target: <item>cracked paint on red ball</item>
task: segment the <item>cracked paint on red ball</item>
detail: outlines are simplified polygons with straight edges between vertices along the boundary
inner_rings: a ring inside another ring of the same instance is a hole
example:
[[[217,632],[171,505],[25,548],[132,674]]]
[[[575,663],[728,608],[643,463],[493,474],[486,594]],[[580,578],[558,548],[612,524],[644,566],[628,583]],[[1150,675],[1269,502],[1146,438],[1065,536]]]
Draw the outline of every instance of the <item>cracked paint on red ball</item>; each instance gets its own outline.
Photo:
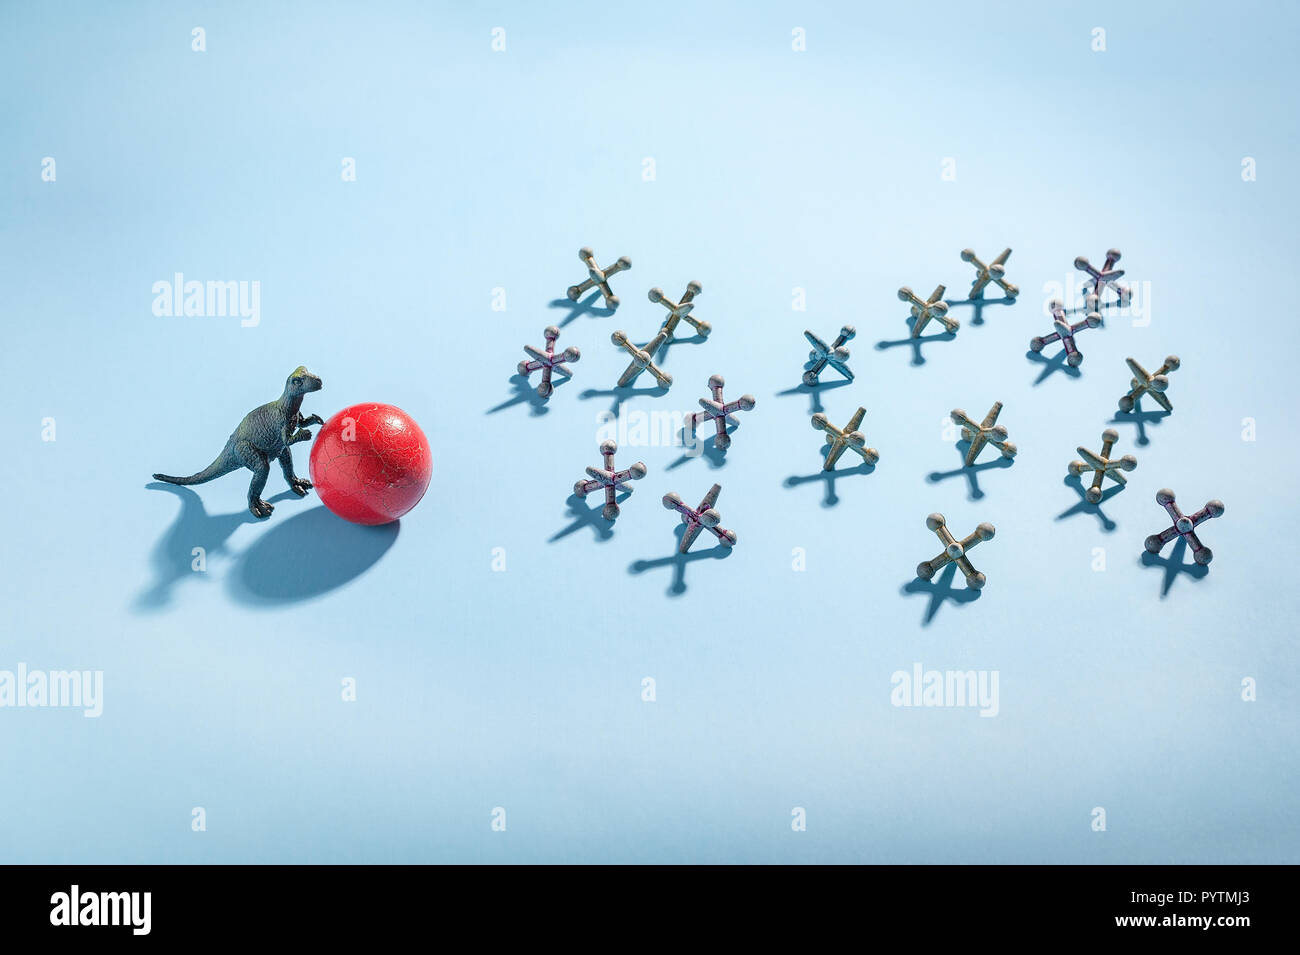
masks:
[[[423,497],[431,478],[432,458],[426,437],[417,424],[402,410],[387,404],[366,403],[350,406],[332,416],[319,430],[310,453],[310,478],[322,502],[334,513],[351,522],[367,525],[386,524],[408,513]]]

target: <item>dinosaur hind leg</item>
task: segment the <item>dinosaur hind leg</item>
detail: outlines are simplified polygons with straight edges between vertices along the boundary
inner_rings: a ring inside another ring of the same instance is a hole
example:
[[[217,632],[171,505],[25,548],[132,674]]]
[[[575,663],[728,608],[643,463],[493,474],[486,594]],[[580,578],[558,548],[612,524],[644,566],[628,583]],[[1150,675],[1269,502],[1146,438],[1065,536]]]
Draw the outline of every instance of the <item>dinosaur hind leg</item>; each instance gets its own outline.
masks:
[[[256,517],[261,518],[269,517],[273,510],[273,506],[260,498],[269,477],[269,461],[266,455],[259,451],[246,441],[241,441],[235,445],[235,453],[241,462],[254,473],[248,492],[248,503],[250,512]]]
[[[300,497],[304,497],[313,486],[311,482],[295,475],[291,451],[286,447],[278,457],[285,479],[292,491]]]

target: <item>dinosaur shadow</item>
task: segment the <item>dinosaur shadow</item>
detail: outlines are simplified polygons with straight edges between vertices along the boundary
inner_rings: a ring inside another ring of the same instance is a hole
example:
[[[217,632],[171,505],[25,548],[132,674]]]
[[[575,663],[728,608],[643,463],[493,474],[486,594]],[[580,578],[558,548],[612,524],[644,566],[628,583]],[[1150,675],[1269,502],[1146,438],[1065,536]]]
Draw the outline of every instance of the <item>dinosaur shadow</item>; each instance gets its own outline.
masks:
[[[926,479],[932,483],[938,483],[949,478],[960,475],[966,477],[969,485],[968,500],[978,500],[986,495],[979,486],[978,477],[980,472],[995,469],[1002,469],[1012,466],[1014,459],[1003,457],[999,454],[999,458],[981,463],[976,463],[968,467],[964,466],[945,472],[931,472]],[[968,441],[963,440],[956,443],[956,449],[963,462],[970,445]]]
[[[137,596],[134,606],[139,613],[160,610],[171,603],[175,586],[184,578],[200,575],[192,569],[193,547],[203,547],[205,560],[231,553],[225,544],[239,527],[248,524],[268,524],[268,530],[249,547],[232,555],[233,565],[225,576],[234,596],[242,602],[258,604],[288,602],[318,595],[348,582],[377,561],[396,536],[396,524],[373,529],[345,523],[321,505],[284,519],[258,520],[246,510],[228,514],[208,515],[198,493],[187,487],[152,481],[146,488],[168,491],[181,499],[181,513],[156,544],[152,557],[156,579],[152,586]],[[273,504],[298,498],[287,489],[268,499]],[[385,542],[378,549],[374,542]]]
[[[1080,500],[1057,516],[1055,520],[1060,521],[1077,514],[1084,513],[1096,516],[1105,532],[1113,532],[1118,525],[1102,511],[1101,506],[1124,489],[1124,485],[1115,484],[1103,490],[1100,501],[1095,504],[1087,500],[1086,495],[1087,488],[1091,486],[1091,479],[1086,486],[1081,476],[1067,475],[1062,483],[1076,491]]]
[[[548,539],[547,543],[553,543],[578,531],[585,527],[590,527],[597,542],[607,541],[613,537],[615,522],[606,520],[602,514],[605,500],[604,490],[600,489],[584,498],[574,493],[565,500],[568,510],[573,519],[570,524],[556,532]],[[616,501],[620,505],[630,497],[630,492],[624,492],[616,495]],[[586,502],[590,499],[594,499],[596,503],[593,507]]]
[[[1160,595],[1163,600],[1168,594],[1174,581],[1182,573],[1196,580],[1203,579],[1209,572],[1209,566],[1195,563],[1185,563],[1183,558],[1188,545],[1180,536],[1176,542],[1167,558],[1144,550],[1141,556],[1141,562],[1144,567],[1164,567],[1164,572]]]
[[[930,598],[922,620],[922,626],[929,626],[945,601],[951,601],[959,605],[968,604],[979,599],[983,591],[965,587],[963,577],[963,585],[959,588],[952,586],[957,568],[956,562],[950,562],[940,572],[938,576],[927,581],[918,576],[900,589],[901,595],[928,594]]]
[[[166,491],[179,499],[181,509],[173,523],[157,541],[151,557],[156,579],[151,587],[137,595],[133,606],[139,611],[155,611],[172,604],[174,587],[182,580],[188,578],[208,579],[207,573],[193,570],[193,548],[203,548],[205,562],[215,556],[229,553],[226,543],[239,527],[260,522],[246,509],[231,514],[209,515],[198,493],[188,487],[162,482],[149,482],[145,489]],[[287,490],[269,500],[273,504],[296,496]]]
[[[605,307],[596,307],[594,302],[602,296],[599,290],[592,290],[587,297],[576,302],[566,297],[552,300],[547,306],[553,309],[565,309],[570,313],[554,324],[558,327],[563,328],[585,314],[594,317],[608,317],[614,315],[616,310]]]
[[[1059,353],[1050,358],[1045,357],[1039,352],[1034,352],[1031,348],[1024,353],[1027,359],[1042,366],[1042,371],[1033,383],[1035,387],[1043,383],[1054,373],[1059,371],[1074,379],[1081,377],[1081,372],[1079,368],[1065,364],[1069,354],[1063,347]]]
[[[836,491],[836,481],[840,478],[874,473],[876,466],[863,462],[854,467],[828,470],[820,470],[810,475],[793,475],[786,478],[783,485],[787,488],[796,488],[802,485],[819,482],[824,483],[825,488],[822,506],[828,508],[836,506],[840,500]],[[831,446],[830,445],[823,445],[823,459]]]
[[[493,414],[524,402],[530,405],[532,415],[537,416],[544,415],[549,411],[548,400],[537,393],[536,386],[531,383],[528,376],[516,374],[510,377],[509,381],[516,392],[512,397],[488,410],[485,414]],[[570,381],[569,377],[555,371],[552,378],[552,385],[556,389]]]
[[[1143,446],[1147,445],[1151,442],[1145,427],[1149,424],[1157,425],[1170,416],[1172,412],[1163,410],[1155,411],[1141,411],[1136,409],[1130,412],[1116,411],[1110,423],[1123,424],[1134,424],[1137,429],[1135,444]]]
[[[991,306],[1001,306],[1014,305],[1018,299],[1005,297],[986,299],[982,297],[978,298],[969,298],[962,300],[947,300],[950,307],[969,306],[973,309],[969,324],[976,326],[983,325],[986,321],[983,315],[984,308]]]
[[[630,398],[642,395],[653,397],[660,397],[668,393],[668,389],[657,384],[652,388],[638,388],[633,385],[608,389],[587,389],[578,396],[584,400],[605,396],[614,398],[609,412],[617,418],[621,413],[622,405]]]
[[[730,556],[733,549],[720,543],[713,547],[705,550],[680,553],[675,547],[673,553],[665,557],[649,560],[638,560],[629,565],[628,574],[637,575],[663,567],[673,567],[673,573],[667,592],[668,597],[678,597],[685,593],[687,589],[685,578],[687,564],[699,561],[712,559],[721,560]],[[679,547],[686,525],[679,523],[675,535]]]
[[[851,381],[847,379],[840,379],[821,383],[816,386],[810,386],[804,383],[792,388],[776,393],[776,397],[781,397],[799,394],[805,394],[810,396],[810,415],[824,412],[824,408],[821,402],[821,392],[832,390],[850,385]],[[811,368],[813,363],[809,362],[804,365],[806,370]]]
[[[913,351],[912,366],[920,366],[926,362],[921,348],[925,343],[955,340],[956,333],[951,331],[945,331],[938,334],[904,338],[899,340],[883,340],[876,343],[876,350],[884,350],[901,346],[911,346]],[[910,330],[917,320],[913,317],[908,317],[907,324]]]
[[[265,606],[299,602],[320,596],[357,578],[371,567],[391,548],[399,533],[400,521],[376,526],[357,525],[344,520],[331,512],[322,504],[271,527],[241,555],[236,571],[227,578],[232,596],[241,603],[253,606]]]

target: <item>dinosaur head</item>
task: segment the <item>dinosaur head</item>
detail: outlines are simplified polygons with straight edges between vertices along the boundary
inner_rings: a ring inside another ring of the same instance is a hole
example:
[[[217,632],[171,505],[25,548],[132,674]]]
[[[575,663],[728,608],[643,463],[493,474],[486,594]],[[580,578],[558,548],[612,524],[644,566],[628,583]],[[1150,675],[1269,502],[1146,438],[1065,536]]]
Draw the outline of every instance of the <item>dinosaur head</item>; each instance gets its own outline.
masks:
[[[285,395],[290,397],[299,396],[312,392],[321,390],[323,383],[321,378],[309,372],[305,366],[298,366],[287,379],[285,389]]]

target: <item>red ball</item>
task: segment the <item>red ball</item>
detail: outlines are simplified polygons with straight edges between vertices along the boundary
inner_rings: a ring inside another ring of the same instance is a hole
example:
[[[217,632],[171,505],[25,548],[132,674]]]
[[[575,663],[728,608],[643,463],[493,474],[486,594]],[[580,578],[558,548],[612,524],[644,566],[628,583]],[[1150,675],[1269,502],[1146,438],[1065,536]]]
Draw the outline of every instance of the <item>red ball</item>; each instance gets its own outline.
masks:
[[[333,513],[353,523],[373,525],[388,523],[408,513],[422,499],[431,479],[432,458],[426,437],[418,425],[403,410],[387,404],[367,403],[352,405],[333,415],[318,431],[310,455],[310,478],[322,502]]]

